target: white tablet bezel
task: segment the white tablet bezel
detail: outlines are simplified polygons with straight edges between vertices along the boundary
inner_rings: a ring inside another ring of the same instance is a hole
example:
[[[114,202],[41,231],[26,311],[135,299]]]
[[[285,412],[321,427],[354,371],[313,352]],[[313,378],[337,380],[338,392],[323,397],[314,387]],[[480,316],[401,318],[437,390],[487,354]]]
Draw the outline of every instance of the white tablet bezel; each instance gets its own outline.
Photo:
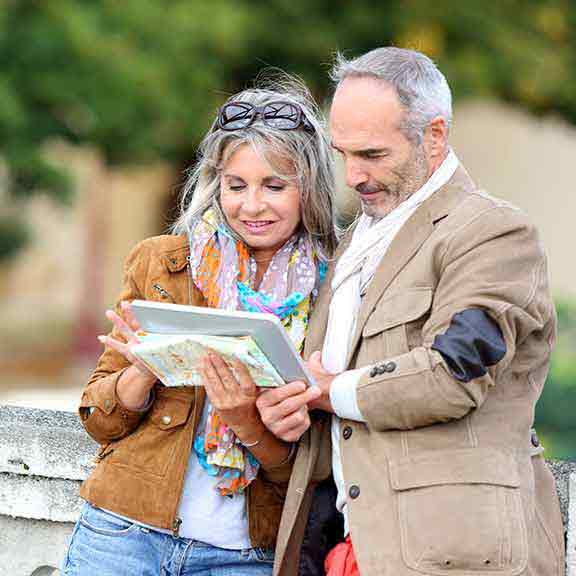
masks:
[[[271,314],[240,311],[230,311],[211,308],[134,299],[131,303],[131,309],[143,330],[153,333],[176,334],[200,334],[226,336],[251,336],[276,369],[285,382],[303,380],[311,385],[315,383],[307,370],[302,359],[294,347],[278,317]]]

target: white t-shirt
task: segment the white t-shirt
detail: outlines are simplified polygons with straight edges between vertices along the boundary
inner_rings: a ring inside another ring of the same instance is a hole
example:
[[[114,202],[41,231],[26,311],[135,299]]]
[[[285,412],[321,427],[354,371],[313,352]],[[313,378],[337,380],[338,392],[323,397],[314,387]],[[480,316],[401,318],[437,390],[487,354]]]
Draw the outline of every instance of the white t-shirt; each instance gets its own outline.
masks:
[[[231,497],[221,495],[215,488],[219,478],[211,475],[201,466],[193,448],[190,455],[184,484],[177,516],[182,520],[179,532],[179,536],[204,542],[213,546],[228,549],[245,549],[251,547],[245,504],[245,494],[238,494]],[[206,400],[200,423],[196,430],[201,431],[205,429],[210,403]]]

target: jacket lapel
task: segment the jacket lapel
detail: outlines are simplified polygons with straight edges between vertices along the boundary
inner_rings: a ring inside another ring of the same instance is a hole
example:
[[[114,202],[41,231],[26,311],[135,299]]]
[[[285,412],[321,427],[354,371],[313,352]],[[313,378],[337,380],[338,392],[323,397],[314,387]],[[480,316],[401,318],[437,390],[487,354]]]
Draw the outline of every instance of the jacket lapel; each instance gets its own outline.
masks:
[[[338,246],[333,258],[330,263],[328,271],[320,289],[318,298],[310,318],[308,330],[305,343],[304,356],[306,359],[316,350],[321,351],[323,343],[328,320],[330,303],[332,295],[331,285],[335,269],[336,262],[346,249],[350,243],[353,230],[349,230]]]
[[[435,229],[435,223],[444,218],[462,197],[462,193],[475,187],[463,167],[459,166],[450,181],[442,187],[420,206],[402,227],[393,240],[379,265],[362,301],[358,315],[355,332],[350,345],[346,365],[349,365],[359,341],[365,324],[377,303],[390,284],[416,253]]]

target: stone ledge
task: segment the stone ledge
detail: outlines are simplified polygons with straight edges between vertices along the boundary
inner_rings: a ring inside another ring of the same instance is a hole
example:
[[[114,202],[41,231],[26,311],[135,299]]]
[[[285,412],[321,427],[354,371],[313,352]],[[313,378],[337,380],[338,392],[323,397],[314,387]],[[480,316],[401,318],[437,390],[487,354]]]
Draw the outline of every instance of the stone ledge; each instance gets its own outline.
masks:
[[[82,480],[87,477],[94,465],[93,460],[97,445],[85,432],[76,414],[67,412],[0,406],[0,471],[15,474],[77,480]]]
[[[15,517],[62,522],[75,522],[82,506],[82,501],[78,495],[80,481],[31,476],[23,476],[7,473],[0,473],[0,514]]]
[[[576,474],[572,473],[569,480],[569,507],[568,520],[566,525],[567,529],[567,565],[566,576],[576,576]]]
[[[570,461],[547,460],[547,463],[554,476],[560,504],[564,525],[566,527],[568,527],[569,512],[573,513],[571,517],[574,520],[574,503],[576,503],[575,495],[570,490],[570,481],[574,482],[576,478],[576,462]]]
[[[0,406],[0,576],[48,576],[60,564],[67,537],[71,532],[82,505],[78,492],[79,484],[91,471],[97,446],[86,434],[76,414],[72,413],[47,410]],[[555,478],[564,522],[567,529],[567,576],[576,576],[576,462],[548,461]]]

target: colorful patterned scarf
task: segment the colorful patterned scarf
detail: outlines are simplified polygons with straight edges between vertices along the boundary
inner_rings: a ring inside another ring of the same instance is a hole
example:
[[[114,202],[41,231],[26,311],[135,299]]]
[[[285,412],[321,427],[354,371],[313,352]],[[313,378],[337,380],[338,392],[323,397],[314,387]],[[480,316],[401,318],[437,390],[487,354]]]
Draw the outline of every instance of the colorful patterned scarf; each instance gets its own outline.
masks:
[[[326,272],[326,265],[320,262],[308,238],[303,235],[295,236],[276,252],[265,273],[258,291],[252,288],[256,272],[256,263],[243,243],[233,238],[225,225],[219,223],[214,210],[208,209],[190,234],[191,254],[190,260],[192,279],[203,294],[209,307],[271,313],[280,318],[296,349],[302,353],[311,305],[316,297],[319,284]],[[233,432],[221,421],[217,413],[210,407],[205,431],[195,439],[194,448],[201,466],[211,475],[220,477],[217,488],[222,495],[230,496],[243,492],[246,487],[256,476],[259,464],[252,454],[240,444]]]

